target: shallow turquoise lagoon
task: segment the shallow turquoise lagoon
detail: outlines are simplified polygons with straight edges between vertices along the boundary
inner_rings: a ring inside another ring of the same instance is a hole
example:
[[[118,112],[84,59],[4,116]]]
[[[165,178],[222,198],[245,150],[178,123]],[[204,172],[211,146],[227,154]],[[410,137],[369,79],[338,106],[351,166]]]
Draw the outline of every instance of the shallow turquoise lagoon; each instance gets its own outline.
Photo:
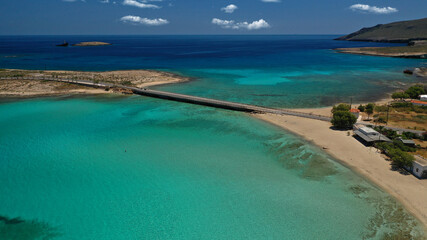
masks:
[[[1,239],[76,239],[284,239],[379,239],[383,237],[417,235],[420,231],[415,220],[402,207],[386,194],[334,161],[320,150],[297,137],[244,114],[139,97],[111,97],[53,98],[0,103],[0,231]]]

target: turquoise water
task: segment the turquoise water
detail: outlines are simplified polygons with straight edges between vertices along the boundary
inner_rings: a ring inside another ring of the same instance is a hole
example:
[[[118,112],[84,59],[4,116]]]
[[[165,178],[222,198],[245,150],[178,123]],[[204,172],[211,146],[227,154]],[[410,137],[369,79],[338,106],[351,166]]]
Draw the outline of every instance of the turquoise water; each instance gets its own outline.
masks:
[[[55,98],[33,99],[0,103],[0,181],[0,229],[1,239],[200,239],[380,239],[384,237],[418,235],[420,231],[415,220],[392,198],[339,164],[319,149],[288,133],[244,114],[140,97],[106,97]]]
[[[56,239],[256,239],[405,239],[422,235],[418,223],[394,199],[335,161],[321,150],[285,131],[240,113],[139,97],[71,97],[2,101],[0,105],[0,240]],[[384,46],[391,44],[333,41],[336,36],[309,36],[0,36],[0,68],[47,69],[102,71],[132,69],[157,69],[175,72],[194,78],[186,83],[152,88],[272,107],[321,107],[344,101],[372,101],[383,97],[386,93],[416,82],[417,78],[401,74],[403,69],[424,66],[427,60],[388,58],[338,54],[329,49],[345,47]],[[65,39],[70,42],[97,41],[111,42],[112,46],[88,48],[58,48],[54,45]]]
[[[208,97],[273,107],[301,108],[306,107],[324,107],[340,102],[366,102],[381,99],[388,93],[418,81],[415,77],[404,75],[403,70],[427,65],[427,59],[386,58],[335,53],[332,49],[350,47],[389,46],[393,44],[362,42],[334,41],[337,36],[329,35],[241,35],[229,36],[225,35],[193,36],[143,36],[0,36],[0,68],[27,69],[49,69],[89,71],[102,71],[136,69],[154,69],[172,71],[197,79],[186,84],[157,87],[159,89]],[[82,48],[76,47],[58,48],[54,44],[63,43],[64,39],[71,43],[87,41],[102,41],[114,44],[109,46]]]

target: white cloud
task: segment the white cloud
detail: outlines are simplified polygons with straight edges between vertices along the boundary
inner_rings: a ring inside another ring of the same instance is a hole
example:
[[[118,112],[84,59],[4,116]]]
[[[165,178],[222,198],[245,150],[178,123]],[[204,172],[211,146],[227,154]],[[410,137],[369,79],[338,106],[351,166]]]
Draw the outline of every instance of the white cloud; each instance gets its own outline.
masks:
[[[235,5],[233,4],[231,4],[227,6],[220,9],[226,13],[232,13],[237,9],[239,8]]]
[[[137,0],[124,0],[123,3],[123,5],[134,6],[134,7],[143,8],[161,8],[157,5],[147,3],[151,1],[147,0],[141,0],[143,1]]]
[[[61,0],[64,2],[77,2],[78,0]],[[86,0],[80,0],[82,2],[86,2]]]
[[[120,21],[127,23],[138,24],[150,26],[157,26],[164,25],[169,23],[169,21],[165,19],[159,18],[154,19],[142,18],[138,16],[135,16],[129,15],[121,18]]]
[[[213,18],[212,20],[212,24],[218,25],[226,29],[237,29],[256,30],[264,28],[268,28],[271,26],[263,19],[261,19],[257,21],[253,21],[252,23],[244,22],[236,22],[233,20],[222,20],[217,18]]]
[[[263,2],[273,2],[274,3],[281,2],[281,0],[260,0]]]
[[[109,3],[109,0],[100,0],[101,3]]]
[[[398,12],[399,11],[395,8],[391,7],[379,7],[362,4],[355,4],[349,7],[354,11],[367,12],[379,14],[386,14]]]

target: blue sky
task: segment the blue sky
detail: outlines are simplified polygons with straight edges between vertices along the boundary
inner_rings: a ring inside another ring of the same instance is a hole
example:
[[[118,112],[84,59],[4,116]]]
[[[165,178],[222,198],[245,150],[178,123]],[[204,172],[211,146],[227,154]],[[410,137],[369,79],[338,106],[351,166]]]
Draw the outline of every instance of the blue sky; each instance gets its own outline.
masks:
[[[282,0],[130,0],[0,0],[0,35],[32,35],[103,34],[111,35],[118,34],[342,34],[352,32],[362,27],[402,20],[407,20],[427,17],[427,0]]]

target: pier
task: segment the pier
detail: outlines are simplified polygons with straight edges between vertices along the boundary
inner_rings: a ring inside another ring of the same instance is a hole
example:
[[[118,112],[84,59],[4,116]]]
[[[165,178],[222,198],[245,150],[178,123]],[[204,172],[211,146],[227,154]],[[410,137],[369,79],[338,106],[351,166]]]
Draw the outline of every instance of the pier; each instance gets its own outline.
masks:
[[[227,101],[213,99],[181,94],[162,91],[147,89],[149,88],[139,88],[115,84],[88,81],[86,80],[64,79],[57,78],[35,77],[30,78],[26,77],[14,77],[10,78],[0,78],[2,80],[38,80],[62,82],[97,88],[102,88],[106,89],[117,88],[130,91],[134,94],[139,95],[167,100],[187,103],[224,109],[252,113],[267,113],[279,115],[288,115],[330,122],[332,118],[325,116],[305,113],[284,109],[278,109],[259,106],[246,104]]]

